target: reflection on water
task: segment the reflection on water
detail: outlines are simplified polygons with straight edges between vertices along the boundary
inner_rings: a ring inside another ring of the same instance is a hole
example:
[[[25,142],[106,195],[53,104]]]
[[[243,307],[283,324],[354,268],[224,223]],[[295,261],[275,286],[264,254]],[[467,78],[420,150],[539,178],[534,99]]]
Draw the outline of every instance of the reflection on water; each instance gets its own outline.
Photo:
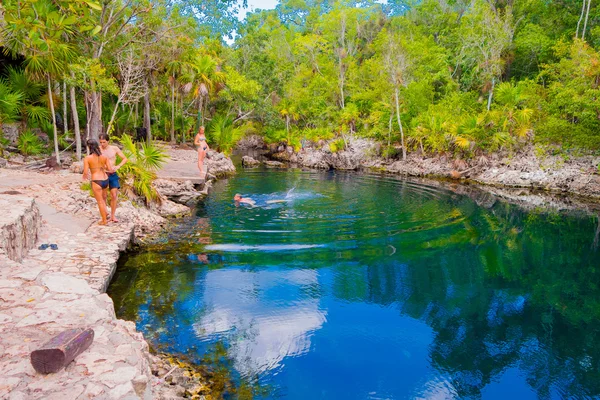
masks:
[[[166,351],[185,354],[198,362],[219,343],[239,380],[255,381],[270,388],[266,398],[382,399],[517,398],[592,398],[600,396],[600,256],[597,245],[600,220],[595,216],[539,212],[527,213],[491,198],[471,198],[393,178],[334,173],[253,171],[217,184],[209,199],[198,207],[197,216],[183,221],[169,238],[123,260],[109,291],[120,317],[133,320],[151,342]],[[238,192],[256,199],[258,207],[236,207],[231,198]],[[269,202],[285,197],[285,202]]]

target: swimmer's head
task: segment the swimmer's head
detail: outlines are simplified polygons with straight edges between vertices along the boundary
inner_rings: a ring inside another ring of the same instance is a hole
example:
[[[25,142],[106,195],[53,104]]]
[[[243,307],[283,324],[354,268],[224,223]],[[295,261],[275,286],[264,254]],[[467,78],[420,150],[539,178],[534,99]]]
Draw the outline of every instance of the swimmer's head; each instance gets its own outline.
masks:
[[[241,194],[235,194],[234,197],[234,201],[241,201],[242,197]]]

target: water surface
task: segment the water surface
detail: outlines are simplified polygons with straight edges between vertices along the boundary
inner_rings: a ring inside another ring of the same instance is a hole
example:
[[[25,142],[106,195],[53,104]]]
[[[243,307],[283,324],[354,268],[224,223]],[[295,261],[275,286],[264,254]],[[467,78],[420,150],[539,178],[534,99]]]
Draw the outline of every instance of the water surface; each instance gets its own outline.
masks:
[[[598,219],[581,213],[529,212],[492,199],[477,201],[451,192],[390,177],[324,172],[251,170],[217,184],[208,199],[198,206],[195,216],[182,221],[168,238],[122,260],[110,289],[119,317],[132,320],[154,346],[175,354],[185,354],[197,363],[219,345],[236,378],[266,387],[260,398],[317,399],[514,399],[596,398],[600,395],[600,253],[598,249]],[[257,201],[256,207],[236,206],[231,199],[238,192]]]

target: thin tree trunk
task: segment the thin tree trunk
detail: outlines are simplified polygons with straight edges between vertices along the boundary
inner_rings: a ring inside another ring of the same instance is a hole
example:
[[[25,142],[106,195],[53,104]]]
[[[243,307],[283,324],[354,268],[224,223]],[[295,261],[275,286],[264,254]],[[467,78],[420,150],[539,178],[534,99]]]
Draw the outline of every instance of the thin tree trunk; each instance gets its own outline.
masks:
[[[146,128],[147,132],[147,143],[150,144],[152,138],[151,133],[151,128],[150,107],[150,95],[149,91],[145,94],[144,99],[144,128]]]
[[[65,137],[65,139],[67,138],[68,130],[68,125],[67,104],[67,89],[66,82],[63,82],[63,125]]]
[[[576,29],[576,33],[575,38],[578,38],[579,30],[580,25],[584,15],[586,6],[586,0],[583,0],[582,4],[582,8],[579,20],[578,21]]]
[[[118,107],[120,103],[121,98],[119,97],[118,96],[117,102],[114,108],[111,118],[107,127],[107,134],[111,134],[112,125],[113,125],[116,114],[118,110]]]
[[[387,144],[388,148],[388,150],[391,144],[392,123],[393,121],[393,113],[390,113],[390,117],[388,125],[388,140]]]
[[[289,125],[289,114],[287,114],[286,117],[286,132],[288,145],[290,144],[290,140]]]
[[[345,107],[344,90],[344,86],[345,74],[343,70],[343,62],[340,56],[340,97],[341,95],[340,104],[342,109],[346,108]]]
[[[88,93],[88,116],[87,118],[89,127],[88,128],[88,139],[98,140],[99,134],[102,133],[102,107],[101,92],[93,90]]]
[[[171,142],[175,144],[175,132],[174,128],[175,118],[175,79],[176,78],[172,77],[171,87],[172,91],[172,105],[171,128],[170,126],[171,132]]]
[[[50,75],[47,75],[48,93],[51,112],[53,125],[54,139],[54,144],[55,154],[56,160],[59,165],[61,164],[59,151],[58,144],[58,134],[56,124],[55,108],[54,107],[52,88],[51,82]]]
[[[495,86],[495,78],[492,78],[492,86],[490,90],[490,92],[488,98],[487,107],[487,111],[489,111],[491,106],[492,99],[493,93]]]
[[[202,114],[203,108],[203,96],[200,92],[199,102],[198,111],[197,124],[198,122],[197,131],[198,131],[201,125],[202,126],[203,124],[203,112]]]
[[[183,96],[184,98],[183,92],[180,97],[180,110],[182,115],[181,122],[182,142],[184,144],[186,143],[186,139],[185,122],[184,116],[183,101]]]
[[[77,111],[76,104],[75,88],[72,85],[70,88],[71,110],[72,115],[73,119],[73,123],[76,145],[76,150],[77,160],[80,161],[82,157],[81,148],[82,147],[80,130],[79,123],[79,119]]]
[[[135,112],[134,123],[134,127],[137,128],[138,126],[138,122],[139,108],[138,110],[139,101],[136,101],[135,106]]]
[[[587,3],[587,7],[582,34],[581,39],[585,40],[585,36],[587,25],[589,14],[591,2],[591,0],[588,0]]]
[[[401,135],[401,143],[403,156],[403,160],[407,159],[406,158],[406,148],[404,138],[404,133],[400,115],[399,100],[398,88],[396,86],[395,91],[395,100],[397,119]]]

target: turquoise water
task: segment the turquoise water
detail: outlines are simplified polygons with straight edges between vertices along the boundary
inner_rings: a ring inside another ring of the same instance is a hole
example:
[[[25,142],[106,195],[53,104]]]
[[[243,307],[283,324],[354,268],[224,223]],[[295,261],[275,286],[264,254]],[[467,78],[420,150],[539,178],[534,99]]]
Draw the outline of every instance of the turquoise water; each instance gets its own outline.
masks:
[[[444,190],[391,177],[325,172],[251,170],[217,184],[208,199],[198,205],[195,216],[182,220],[167,238],[123,259],[109,290],[119,317],[132,320],[156,348],[200,362],[207,353],[223,358],[237,380],[264,388],[256,397],[295,399],[520,399],[598,398],[600,394],[600,262],[598,218],[581,213],[529,212],[484,196],[473,199]],[[255,207],[234,204],[231,198],[239,192],[256,200]]]

